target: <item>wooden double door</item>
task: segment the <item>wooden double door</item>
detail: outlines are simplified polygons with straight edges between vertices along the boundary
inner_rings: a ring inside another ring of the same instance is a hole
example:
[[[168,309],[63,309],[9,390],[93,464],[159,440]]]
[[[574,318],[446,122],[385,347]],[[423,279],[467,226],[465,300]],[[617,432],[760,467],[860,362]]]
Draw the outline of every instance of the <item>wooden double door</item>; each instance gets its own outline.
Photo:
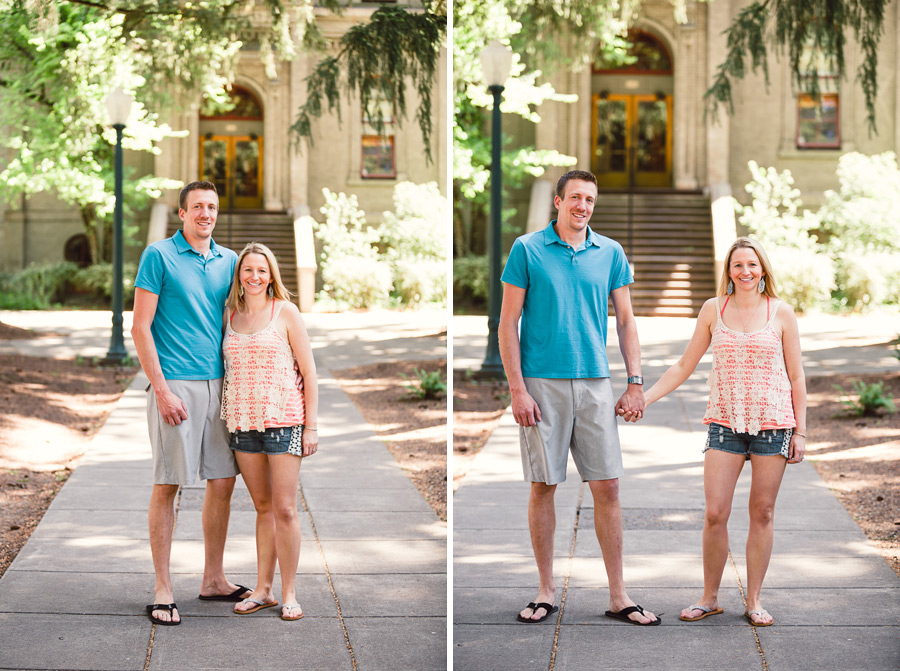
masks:
[[[613,188],[642,187],[670,187],[672,183],[672,95],[618,94],[596,95],[592,99],[592,146],[591,165],[601,187]]]
[[[200,173],[203,179],[214,183],[219,193],[221,211],[237,209],[262,209],[262,138],[256,135],[236,136],[220,136],[209,134],[201,138],[200,155]]]

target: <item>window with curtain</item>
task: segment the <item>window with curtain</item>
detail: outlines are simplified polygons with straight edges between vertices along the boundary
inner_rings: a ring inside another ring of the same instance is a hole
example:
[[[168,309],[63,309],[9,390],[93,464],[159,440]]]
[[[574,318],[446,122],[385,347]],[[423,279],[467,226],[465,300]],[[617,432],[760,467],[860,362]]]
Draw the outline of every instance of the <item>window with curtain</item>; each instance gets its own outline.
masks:
[[[809,78],[815,77],[818,85],[819,95],[815,96],[805,92],[800,92],[797,97],[797,127],[796,146],[801,149],[815,149],[822,148],[833,149],[841,147],[840,126],[840,105],[839,78],[835,68],[821,53],[808,46],[803,55],[807,73],[802,82],[804,91],[808,89]]]
[[[368,179],[388,179],[396,177],[395,147],[395,126],[390,103],[386,101],[380,100],[372,103],[367,110],[363,110],[363,127],[361,139],[361,150],[362,154],[361,169],[361,177]],[[379,118],[383,127],[382,133],[378,133],[378,124]]]

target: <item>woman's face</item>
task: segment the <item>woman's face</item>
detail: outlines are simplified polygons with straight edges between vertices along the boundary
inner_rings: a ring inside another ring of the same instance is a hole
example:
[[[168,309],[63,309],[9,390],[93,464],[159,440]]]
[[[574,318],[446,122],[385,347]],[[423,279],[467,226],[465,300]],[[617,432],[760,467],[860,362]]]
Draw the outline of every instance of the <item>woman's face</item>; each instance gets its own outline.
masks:
[[[240,282],[244,289],[246,295],[254,295],[266,292],[271,281],[269,265],[265,256],[257,253],[249,253],[242,259],[239,275]]]
[[[764,275],[760,261],[758,256],[752,248],[740,247],[733,251],[729,263],[729,277],[734,283],[736,290],[740,289],[749,290],[756,290],[759,281]]]

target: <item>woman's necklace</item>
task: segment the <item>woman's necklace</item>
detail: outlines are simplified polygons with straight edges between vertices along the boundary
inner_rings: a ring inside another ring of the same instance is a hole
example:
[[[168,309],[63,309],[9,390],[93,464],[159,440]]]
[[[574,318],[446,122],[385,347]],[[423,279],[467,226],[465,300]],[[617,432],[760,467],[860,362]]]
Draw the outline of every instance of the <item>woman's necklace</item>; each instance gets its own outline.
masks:
[[[744,320],[743,316],[743,311],[735,304],[736,311],[738,312],[738,316],[741,323],[743,332],[745,333],[749,332],[748,324],[752,322],[760,308],[762,301],[760,300],[757,305],[752,311],[749,320]]]
[[[254,334],[264,326],[268,321],[264,322],[263,326],[259,326],[260,319],[260,315],[266,315],[268,304],[268,298],[262,309],[258,311],[245,313],[246,317],[246,322],[249,334]]]

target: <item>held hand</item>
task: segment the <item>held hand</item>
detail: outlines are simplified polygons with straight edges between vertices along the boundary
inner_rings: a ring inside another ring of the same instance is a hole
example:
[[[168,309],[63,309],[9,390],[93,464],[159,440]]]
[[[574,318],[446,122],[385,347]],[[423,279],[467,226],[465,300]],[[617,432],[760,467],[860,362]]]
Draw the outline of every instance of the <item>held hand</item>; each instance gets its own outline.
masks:
[[[168,389],[157,393],[157,404],[158,410],[161,416],[166,423],[172,426],[178,425],[188,417],[186,407],[182,399]]]
[[[541,415],[540,410],[536,402],[531,395],[526,392],[522,392],[512,395],[511,402],[516,423],[521,426],[535,426],[537,422],[541,421]]]
[[[615,408],[616,414],[623,417],[627,421],[636,422],[643,417],[645,406],[643,391],[642,387],[638,385],[628,385],[626,390],[618,401]]]
[[[792,436],[789,448],[788,463],[798,463],[802,461],[804,457],[806,449],[806,437],[794,433]]]
[[[301,440],[302,444],[303,456],[306,457],[314,455],[317,451],[318,447],[318,430],[304,429],[303,431]]]

